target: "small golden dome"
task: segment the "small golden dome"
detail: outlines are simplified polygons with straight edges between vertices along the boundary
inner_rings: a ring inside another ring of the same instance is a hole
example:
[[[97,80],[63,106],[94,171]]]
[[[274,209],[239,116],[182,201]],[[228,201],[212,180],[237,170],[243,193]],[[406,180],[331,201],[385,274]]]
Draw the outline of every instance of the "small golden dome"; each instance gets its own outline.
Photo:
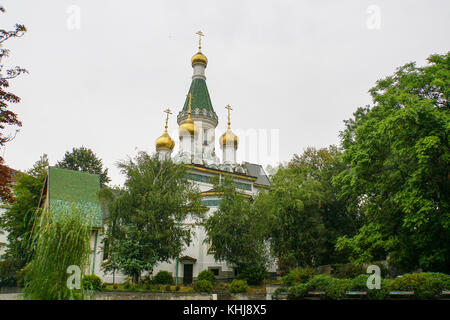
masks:
[[[192,136],[193,136],[198,132],[198,128],[197,127],[194,123],[190,117],[188,117],[188,118],[184,123],[179,126],[179,135],[182,136],[188,134]]]
[[[158,151],[162,149],[166,149],[173,150],[175,144],[174,140],[170,137],[166,131],[157,139],[156,140],[156,150]]]
[[[235,135],[231,130],[232,129],[227,129],[227,131],[221,136],[219,141],[222,148],[226,146],[234,145],[234,148],[237,148],[238,144],[238,136]]]
[[[203,64],[206,68],[208,61],[208,60],[204,54],[199,51],[192,57],[191,61],[193,66],[196,64]]]

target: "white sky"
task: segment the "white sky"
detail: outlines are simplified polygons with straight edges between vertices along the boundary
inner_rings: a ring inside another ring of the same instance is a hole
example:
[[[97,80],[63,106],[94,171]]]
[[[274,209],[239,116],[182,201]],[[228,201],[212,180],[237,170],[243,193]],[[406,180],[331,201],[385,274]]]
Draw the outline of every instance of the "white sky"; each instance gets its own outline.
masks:
[[[406,1],[298,1],[252,1],[212,0],[194,1],[38,0],[2,0],[7,13],[0,16],[0,28],[11,28],[16,23],[25,24],[29,31],[21,38],[7,41],[4,46],[11,49],[11,57],[4,61],[6,66],[21,65],[31,73],[11,81],[11,91],[22,98],[22,103],[12,106],[24,124],[17,136],[3,151],[7,164],[15,169],[26,170],[44,153],[48,154],[51,164],[61,159],[67,150],[83,145],[92,149],[109,169],[113,184],[122,184],[123,178],[115,165],[117,161],[136,154],[137,149],[153,152],[155,139],[163,132],[164,108],[171,107],[174,113],[168,123],[171,135],[178,144],[176,117],[182,106],[191,81],[192,71],[190,59],[197,49],[197,31],[202,30],[206,36],[203,40],[203,51],[209,60],[206,72],[208,86],[214,108],[219,117],[217,137],[226,129],[226,103],[233,106],[232,131],[279,130],[278,153],[270,159],[260,159],[263,164],[276,160],[288,162],[294,153],[300,153],[308,146],[324,147],[338,142],[338,132],[344,128],[343,119],[349,119],[357,107],[371,103],[368,91],[377,80],[393,73],[397,67],[411,61],[422,65],[431,53],[446,53],[449,49],[450,0]],[[67,23],[71,16],[67,11],[72,4],[80,8],[80,29],[69,29]],[[367,11],[372,4],[380,9],[380,29],[369,29],[366,22],[377,23]]]

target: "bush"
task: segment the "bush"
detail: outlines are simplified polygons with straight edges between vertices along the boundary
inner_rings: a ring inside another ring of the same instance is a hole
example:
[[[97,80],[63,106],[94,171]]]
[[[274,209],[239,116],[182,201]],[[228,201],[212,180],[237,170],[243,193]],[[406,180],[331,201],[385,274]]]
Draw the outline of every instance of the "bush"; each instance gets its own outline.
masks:
[[[174,282],[174,280],[171,274],[167,271],[159,271],[153,279],[153,283],[156,284],[161,284],[172,285]]]
[[[440,292],[450,289],[450,275],[439,273],[414,273],[412,274],[406,274],[391,281],[389,287],[390,291],[414,291],[414,296],[411,297],[414,299],[434,299],[442,293]]]
[[[82,280],[82,286],[84,290],[88,290],[101,291],[102,287],[102,282],[101,278],[94,274],[90,274],[92,275],[85,275]]]
[[[118,284],[116,283],[115,282],[112,286],[113,289],[116,290],[118,289]]]
[[[213,272],[209,270],[202,270],[198,275],[198,280],[206,280],[212,282],[210,283],[214,283],[216,280],[215,276]]]
[[[213,288],[213,285],[211,281],[207,280],[198,280],[196,283],[196,287],[197,291],[202,292],[211,292]]]
[[[264,266],[258,265],[249,265],[247,266],[242,266],[238,268],[238,279],[242,280],[246,280],[248,284],[254,285],[258,285],[262,283],[263,280],[267,278],[267,274]]]
[[[243,280],[234,279],[229,287],[229,291],[232,293],[241,293],[245,292],[248,286],[247,281]]]
[[[333,300],[338,299],[343,299],[346,295],[346,291],[350,288],[350,284],[351,280],[349,279],[342,279],[334,278],[328,275],[316,275],[310,279],[310,281],[306,283],[307,291],[322,291],[326,292],[326,298],[333,299]]]
[[[294,286],[299,284],[308,282],[311,278],[317,274],[315,270],[315,269],[308,267],[304,268],[297,268],[292,270],[286,275],[282,277],[282,279],[283,285],[290,286]]]
[[[171,285],[166,285],[165,288],[166,293],[167,292],[171,292]]]
[[[368,289],[367,284],[367,279],[369,278],[370,274],[362,274],[351,280],[349,291],[367,291],[367,298],[375,300],[381,300],[386,299],[389,295],[389,281],[382,278],[381,283],[381,289]]]
[[[302,283],[292,287],[290,289],[289,288],[288,299],[292,300],[303,299],[306,295],[309,290],[308,291],[308,286],[306,283]]]

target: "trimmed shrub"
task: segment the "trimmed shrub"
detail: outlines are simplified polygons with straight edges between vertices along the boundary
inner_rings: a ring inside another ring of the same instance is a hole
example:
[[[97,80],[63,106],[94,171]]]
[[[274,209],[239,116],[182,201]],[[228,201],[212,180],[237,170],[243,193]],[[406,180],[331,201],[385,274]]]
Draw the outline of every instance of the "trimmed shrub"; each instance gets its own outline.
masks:
[[[288,296],[287,298],[291,300],[304,299],[304,298],[309,290],[308,291],[308,286],[306,283],[302,283],[292,287],[289,290]]]
[[[216,280],[215,276],[213,272],[209,270],[202,270],[198,275],[198,280],[206,280],[212,282],[210,283],[214,283]]]
[[[440,292],[450,289],[450,275],[439,273],[415,273],[411,274],[406,274],[395,279],[391,281],[389,287],[390,291],[414,291],[414,295],[410,298],[417,299],[434,299],[442,293]]]
[[[242,266],[238,268],[238,279],[242,280],[246,280],[248,284],[254,285],[258,285],[262,283],[263,280],[267,278],[267,273],[264,266],[258,265],[249,265],[247,266]]]
[[[370,275],[368,274],[362,274],[351,280],[349,291],[367,291],[367,299],[377,300],[381,300],[386,299],[389,295],[389,284],[390,280],[381,279],[381,289],[368,289],[367,285],[367,281]]]
[[[286,275],[282,277],[282,281],[283,285],[288,286],[294,286],[299,284],[308,282],[311,278],[317,274],[315,270],[315,269],[308,267],[304,268],[297,268],[292,270]]]
[[[245,292],[248,286],[247,281],[243,280],[234,279],[231,283],[229,287],[229,291],[232,293],[241,293]]]
[[[85,275],[82,280],[82,286],[84,290],[88,290],[101,291],[102,287],[102,282],[101,278],[94,274],[90,274],[92,275]]]
[[[213,285],[211,281],[207,280],[198,280],[196,283],[196,287],[199,292],[211,292],[213,288]]]
[[[167,271],[161,270],[163,271],[159,271],[153,279],[153,283],[156,284],[161,284],[172,285],[174,282],[174,280],[171,274]]]
[[[343,299],[346,295],[346,291],[349,289],[351,280],[349,279],[340,279],[334,278],[328,275],[317,275],[312,277],[310,281],[306,284],[308,291],[322,291],[326,292],[325,298],[336,300],[334,299]]]

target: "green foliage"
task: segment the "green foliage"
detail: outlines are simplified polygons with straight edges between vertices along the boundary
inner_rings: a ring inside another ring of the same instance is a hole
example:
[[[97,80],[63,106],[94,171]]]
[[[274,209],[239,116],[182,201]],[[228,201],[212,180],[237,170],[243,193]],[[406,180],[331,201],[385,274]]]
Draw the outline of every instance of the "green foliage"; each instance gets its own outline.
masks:
[[[82,285],[84,290],[89,290],[100,291],[102,288],[102,282],[101,278],[94,274],[90,274],[92,275],[85,275],[82,279]]]
[[[266,266],[258,264],[253,264],[255,265],[241,265],[238,269],[238,279],[245,280],[246,280],[248,284],[253,285],[257,285],[261,284],[263,280],[267,278]]]
[[[339,187],[332,185],[332,178],[345,168],[340,159],[340,152],[334,145],[326,149],[319,149],[309,148],[300,156],[296,155],[287,166],[281,166],[273,177],[271,189],[267,192],[262,192],[256,197],[255,201],[258,205],[259,210],[264,211],[268,217],[272,252],[278,258],[280,270],[284,273],[293,267],[315,266],[332,262],[345,261],[345,256],[341,253],[336,253],[334,248],[337,237],[347,234],[354,234],[357,230],[358,221],[356,212],[347,210],[346,199],[337,199]]]
[[[306,295],[308,291],[319,291],[326,292],[324,298],[336,300],[337,299],[341,299],[345,297],[347,292],[351,287],[351,279],[340,279],[334,278],[328,275],[316,275],[310,279],[307,283],[302,283],[292,287],[289,290],[290,293],[288,297],[290,299],[302,299]]]
[[[103,186],[112,180],[108,176],[108,169],[103,170],[103,166],[102,162],[92,150],[83,146],[79,148],[73,148],[71,152],[67,151],[65,154],[63,159],[56,164],[57,167],[67,169],[101,175],[100,176],[100,182]]]
[[[20,287],[24,287],[26,283],[30,280],[29,275],[29,273],[31,269],[32,263],[30,262],[23,268],[18,272],[16,274],[17,282],[17,286]]]
[[[108,248],[108,259],[102,267],[108,271],[118,270],[131,277],[136,284],[142,272],[147,271],[151,273],[155,265],[159,262],[166,262],[179,256],[183,248],[191,242],[191,225],[181,224],[188,216],[194,220],[201,218],[205,210],[201,205],[201,196],[197,188],[186,179],[187,174],[185,166],[168,161],[160,161],[157,156],[153,157],[144,152],[140,152],[136,158],[121,162],[118,166],[126,176],[125,187],[117,191],[116,195],[107,205],[110,215],[105,238],[105,244]]]
[[[216,280],[215,276],[213,272],[209,270],[202,270],[198,275],[198,280],[207,280],[211,282],[212,283],[214,283]]]
[[[199,292],[211,292],[213,288],[213,284],[211,281],[207,280],[198,280],[196,283],[196,287]]]
[[[301,283],[294,286],[290,287],[288,294],[288,299],[291,300],[297,300],[302,299],[307,295],[308,291],[308,284],[306,283]]]
[[[265,276],[265,272],[269,261],[267,237],[267,221],[263,211],[259,210],[258,206],[236,190],[234,182],[231,178],[226,177],[219,184],[218,180],[214,182],[214,190],[221,194],[221,199],[219,209],[202,222],[207,234],[206,242],[210,242],[215,259],[225,261],[236,266],[240,274],[251,282],[259,283]]]
[[[15,273],[22,269],[26,264],[30,262],[34,253],[34,249],[30,244],[33,225],[35,217],[39,212],[38,206],[42,196],[43,186],[46,176],[46,170],[49,165],[47,155],[44,154],[26,173],[18,173],[14,176],[16,180],[12,188],[16,201],[5,206],[5,212],[0,217],[0,230],[2,229],[8,233],[7,238],[8,242],[5,254],[1,258],[7,260],[6,264],[10,267],[14,266],[15,272],[10,270],[10,283],[16,282]]]
[[[304,267],[306,268],[296,268],[292,270],[286,275],[282,277],[282,281],[283,285],[288,286],[293,286],[304,283],[308,282],[311,278],[317,274],[317,273],[314,268],[308,267]]]
[[[247,281],[243,280],[234,279],[231,283],[229,287],[229,291],[232,293],[244,293],[246,290],[248,286]]]
[[[332,276],[336,278],[354,278],[362,274],[365,274],[366,272],[365,268],[361,265],[356,265],[352,263],[348,263],[346,264],[337,264],[333,265],[333,269],[331,273]]]
[[[402,276],[398,277],[391,281],[389,286],[391,291],[414,291],[413,299],[434,299],[440,295],[442,291],[450,290],[450,275],[439,273],[414,273],[412,274],[406,274]]]
[[[28,280],[23,291],[24,299],[51,300],[61,300],[74,299],[78,297],[74,295],[74,290],[67,289],[67,278],[68,280],[67,268],[72,265],[79,266],[83,274],[89,261],[91,228],[90,221],[92,221],[92,217],[87,216],[85,212],[81,211],[74,205],[70,214],[55,211],[43,212],[36,222],[33,237],[36,248],[35,255],[31,263],[31,267],[27,275]]]
[[[171,274],[168,271],[160,270],[153,279],[153,283],[156,284],[163,284],[172,285],[174,282],[174,280]]]
[[[12,287],[17,285],[17,279],[16,274],[18,267],[18,262],[13,258],[7,258],[9,259],[4,259],[0,260],[0,287]]]
[[[427,271],[450,272],[450,247],[446,244],[450,242],[450,182],[449,177],[450,151],[448,139],[450,118],[449,98],[450,78],[450,51],[442,55],[433,55],[428,58],[429,65],[418,67],[413,63],[409,63],[397,69],[395,74],[379,81],[370,91],[374,103],[373,107],[360,108],[354,113],[354,117],[346,122],[346,128],[341,134],[342,145],[344,152],[342,159],[348,168],[335,177],[334,184],[340,187],[340,197],[354,200],[357,210],[363,213],[366,223],[357,236],[342,238],[337,245],[337,250],[350,252],[352,261],[361,262],[384,259],[389,256],[388,263],[402,270],[412,270],[419,267]]]
[[[332,299],[345,299],[347,291],[363,291],[367,292],[367,298],[373,300],[381,300],[389,298],[390,291],[414,291],[413,299],[435,299],[440,296],[441,292],[450,289],[450,276],[442,273],[415,273],[413,274],[406,274],[393,280],[381,279],[381,289],[368,289],[367,285],[367,281],[370,275],[366,274],[361,274],[352,279],[342,279],[334,278],[328,275],[317,275],[313,277],[307,282],[294,285],[289,288],[289,292],[288,299],[303,299],[309,291],[321,291],[326,292],[325,298]]]
[[[368,274],[360,274],[351,280],[349,291],[363,291],[367,292],[367,298],[374,300],[381,300],[385,299],[389,297],[390,280],[387,280],[383,278],[381,280],[381,284],[380,289],[368,289],[367,285],[367,281],[370,275]]]

